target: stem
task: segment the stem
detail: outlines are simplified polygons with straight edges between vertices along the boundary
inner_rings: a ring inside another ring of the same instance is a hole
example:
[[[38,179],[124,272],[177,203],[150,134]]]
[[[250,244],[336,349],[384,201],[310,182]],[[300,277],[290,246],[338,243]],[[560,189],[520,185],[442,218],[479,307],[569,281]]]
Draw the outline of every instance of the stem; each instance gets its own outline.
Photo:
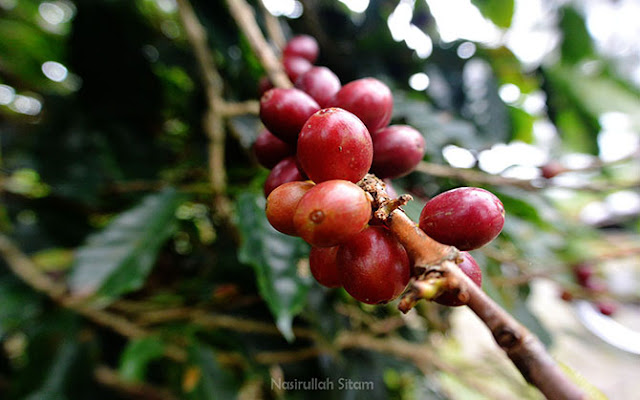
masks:
[[[569,380],[547,352],[544,346],[539,339],[513,318],[479,288],[456,264],[459,252],[455,247],[444,245],[431,238],[423,231],[399,208],[393,207],[387,216],[383,211],[379,217],[378,211],[386,209],[388,204],[393,204],[395,200],[390,200],[381,181],[373,175],[367,175],[359,184],[373,199],[372,204],[377,210],[374,214],[387,225],[394,235],[405,248],[414,264],[413,276],[398,306],[401,311],[407,313],[420,299],[433,300],[446,291],[455,293],[460,301],[466,304],[485,324],[492,333],[496,342],[505,352],[527,381],[533,384],[549,399],[568,400],[586,399],[586,394]]]
[[[210,182],[213,193],[213,212],[227,222],[231,220],[231,207],[230,202],[226,195],[227,180],[225,162],[225,146],[224,113],[226,104],[223,98],[223,81],[216,67],[213,56],[208,47],[205,28],[199,22],[191,5],[187,0],[178,0],[177,3],[180,17],[188,40],[194,51],[201,75],[208,104],[208,108],[203,119],[204,128],[209,140],[208,148],[209,160],[209,172]]]
[[[270,80],[275,87],[288,88],[293,86],[284,71],[283,67],[263,35],[256,21],[253,10],[245,0],[227,0],[227,5],[232,16],[240,29],[245,35],[255,53],[264,67]]]

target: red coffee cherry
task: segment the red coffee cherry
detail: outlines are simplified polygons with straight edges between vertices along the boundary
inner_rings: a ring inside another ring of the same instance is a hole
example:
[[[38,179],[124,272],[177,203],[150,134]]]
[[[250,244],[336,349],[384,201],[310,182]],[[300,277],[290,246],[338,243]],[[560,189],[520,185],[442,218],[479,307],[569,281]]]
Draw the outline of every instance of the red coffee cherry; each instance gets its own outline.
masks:
[[[295,86],[299,89],[304,91],[317,101],[321,108],[325,108],[330,106],[330,102],[333,97],[341,88],[341,83],[337,75],[328,68],[326,67],[313,67],[300,76],[295,82]]]
[[[467,252],[460,252],[463,261],[458,266],[477,286],[481,287],[482,283],[482,273],[480,267],[472,256]],[[451,306],[455,307],[465,304],[457,298],[457,295],[451,292],[444,292],[433,301],[446,306]]]
[[[340,246],[337,255],[337,261],[341,281],[346,291],[353,297],[359,301],[369,304],[385,303],[398,297],[404,290],[410,278],[410,270],[409,259],[404,248],[395,238],[387,228],[376,226],[369,226]]]
[[[301,199],[294,215],[294,223],[296,231],[307,243],[317,247],[331,247],[339,244],[361,231],[366,225],[371,215],[371,205],[364,191],[353,183],[343,180],[331,180],[318,184],[309,190]]]
[[[292,82],[296,82],[299,77],[311,69],[314,66],[307,59],[300,57],[292,56],[284,57],[282,61],[285,71],[287,75]]]
[[[554,161],[550,161],[550,162],[540,167],[542,177],[546,179],[550,179],[558,175],[567,171],[567,170],[560,162]]]
[[[260,101],[260,116],[261,120],[267,129],[273,134],[285,142],[294,144],[297,140],[299,132],[307,119],[314,113],[321,109],[315,100],[301,90],[293,88],[275,88],[266,92],[262,97]]]
[[[287,157],[279,162],[270,172],[264,184],[264,194],[266,198],[276,188],[285,183],[304,180],[305,178],[298,168],[295,157]]]
[[[382,129],[372,134],[374,153],[372,167],[372,171],[380,178],[394,178],[406,175],[414,170],[418,163],[423,159],[425,151],[425,142],[422,134],[412,127],[405,125],[394,125]]]
[[[580,263],[573,266],[573,270],[577,283],[584,286],[585,284],[593,279],[595,275],[595,269],[593,265],[586,263]]]
[[[310,179],[317,183],[334,179],[341,179],[356,182],[363,178],[370,169],[373,156],[373,147],[370,135],[363,123],[354,115],[344,110],[336,108],[330,108],[321,110],[312,115],[306,122],[300,133],[297,146],[297,155],[303,170],[308,175]]]
[[[266,168],[271,169],[279,162],[283,159],[289,156],[293,156],[295,153],[295,148],[291,145],[281,140],[266,130],[263,130],[258,136],[253,145],[253,151],[259,163]]]
[[[288,57],[292,56],[301,57],[306,59],[313,64],[317,59],[319,52],[319,46],[316,40],[312,36],[306,35],[299,35],[290,39],[283,50],[283,56]]]
[[[266,216],[271,225],[278,231],[291,236],[297,236],[293,221],[293,217],[298,204],[303,195],[315,185],[308,181],[296,181],[286,183],[279,186],[272,191],[267,198],[266,207]]]
[[[392,115],[393,103],[392,93],[388,87],[380,81],[374,78],[366,78],[353,81],[345,85],[339,90],[331,101],[331,106],[342,108],[354,114],[361,119],[371,133],[373,133],[385,127],[389,124]]]
[[[340,279],[336,257],[339,246],[334,246],[332,247],[312,247],[309,256],[309,263],[311,272],[315,279],[323,286],[331,288],[341,287],[342,285]]]
[[[266,92],[274,87],[267,76],[263,76],[259,79],[258,84],[258,93],[260,97]]]
[[[420,216],[419,225],[422,230],[435,240],[441,243],[454,246],[461,250],[466,251],[480,248],[494,239],[501,231],[504,224],[505,214],[503,205],[495,195],[483,189],[471,187],[461,187],[440,194],[425,204]]]
[[[616,303],[609,301],[601,301],[596,304],[596,306],[601,314],[608,316],[615,314],[618,309],[618,305]]]

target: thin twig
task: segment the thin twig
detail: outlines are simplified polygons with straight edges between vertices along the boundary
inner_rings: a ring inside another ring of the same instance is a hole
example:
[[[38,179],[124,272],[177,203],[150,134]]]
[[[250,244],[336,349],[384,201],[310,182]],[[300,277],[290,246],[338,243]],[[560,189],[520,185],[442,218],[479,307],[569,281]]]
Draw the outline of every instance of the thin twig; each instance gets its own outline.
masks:
[[[277,18],[269,12],[265,6],[263,0],[257,1],[260,5],[265,22],[266,29],[269,37],[278,50],[283,49],[286,44],[286,39],[278,18]]]
[[[122,379],[116,371],[106,366],[102,365],[97,367],[94,371],[94,378],[98,383],[133,399],[160,400],[178,400],[168,389],[159,388],[144,382],[129,382]]]
[[[204,128],[209,140],[208,148],[210,181],[213,194],[213,213],[227,221],[231,221],[231,207],[230,202],[226,195],[227,180],[225,162],[225,135],[223,113],[225,102],[223,98],[223,81],[216,67],[213,56],[208,46],[206,32],[204,28],[199,21],[191,5],[188,0],[177,0],[179,14],[188,40],[194,51],[200,70],[207,100],[208,108],[203,120]]]
[[[454,167],[426,162],[422,161],[418,165],[415,170],[431,176],[446,178],[450,178],[466,182],[492,185],[497,186],[510,186],[529,191],[537,191],[549,188],[564,188],[568,189],[595,192],[602,192],[640,187],[640,182],[622,182],[618,183],[592,182],[588,182],[578,185],[572,186],[562,185],[554,182],[554,181],[541,178],[529,179],[520,179],[490,174],[485,172],[471,169]],[[606,164],[600,164],[601,167]]]
[[[134,339],[148,336],[150,332],[121,316],[104,310],[94,308],[85,302],[68,296],[66,286],[54,281],[39,269],[37,265],[14,244],[7,236],[0,234],[0,253],[13,273],[34,289],[48,296],[58,304],[73,311],[99,325],[104,326],[125,337]],[[178,347],[168,345],[165,352],[168,357],[178,361],[186,360],[186,352]]]
[[[248,4],[245,0],[227,0],[227,5],[232,16],[240,29],[245,35],[256,55],[265,69],[270,80],[275,87],[287,88],[292,87],[292,83],[288,78],[280,62],[264,37],[256,21],[253,9]]]
[[[408,289],[398,306],[405,313],[421,299],[433,300],[446,291],[451,291],[479,317],[489,329],[498,345],[502,348],[526,380],[534,385],[549,399],[569,400],[586,398],[586,394],[570,381],[547,352],[540,340],[504,310],[488,296],[456,265],[458,250],[453,247],[440,244],[428,236],[400,209],[394,209],[385,218],[381,218],[404,247],[415,263],[415,276],[411,279]],[[383,186],[369,181],[377,179],[373,176],[369,176],[359,183],[366,190],[375,190],[379,192],[371,194],[373,199],[382,199],[381,205],[384,206],[387,195],[383,190]]]
[[[249,100],[244,102],[224,102],[221,112],[226,118],[232,117],[249,114],[254,115],[259,115],[259,102],[255,100]]]

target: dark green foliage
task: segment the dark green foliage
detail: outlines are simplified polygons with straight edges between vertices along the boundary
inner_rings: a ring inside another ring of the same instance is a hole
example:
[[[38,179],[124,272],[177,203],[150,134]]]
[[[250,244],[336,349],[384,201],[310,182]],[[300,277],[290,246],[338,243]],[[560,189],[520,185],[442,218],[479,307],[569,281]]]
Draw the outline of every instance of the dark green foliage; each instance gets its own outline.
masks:
[[[0,105],[0,233],[18,246],[38,274],[69,289],[56,300],[17,277],[15,261],[0,253],[0,399],[50,400],[154,398],[218,399],[245,398],[286,399],[445,399],[465,383],[455,370],[480,367],[476,360],[466,360],[449,334],[451,311],[435,304],[422,304],[403,320],[394,303],[384,306],[362,306],[340,289],[327,290],[314,282],[307,267],[308,244],[275,231],[265,218],[262,186],[269,172],[258,165],[250,149],[262,125],[256,115],[240,115],[224,120],[226,186],[223,192],[231,206],[229,213],[215,205],[209,174],[208,102],[198,62],[173,1],[138,0],[0,1],[0,84],[37,102],[42,110],[29,114],[13,103]],[[640,112],[639,94],[598,51],[581,12],[570,4],[558,12],[557,29],[562,32],[558,61],[527,69],[507,46],[489,47],[477,42],[474,57],[461,59],[456,50],[464,41],[440,42],[438,26],[425,1],[415,1],[410,23],[433,40],[433,52],[425,59],[391,36],[387,21],[399,4],[398,0],[371,1],[365,13],[357,14],[339,1],[302,1],[304,12],[299,19],[278,18],[287,37],[303,32],[317,37],[320,44],[319,64],[331,68],[344,83],[370,75],[387,83],[394,95],[393,124],[410,124],[425,136],[427,161],[445,165],[442,148],[452,144],[469,150],[474,157],[495,145],[513,140],[536,143],[534,125],[548,116],[559,132],[552,157],[573,150],[598,155],[602,113],[612,111],[625,112],[636,129]],[[483,290],[549,345],[556,335],[530,307],[531,283],[507,284],[504,280],[557,266],[556,282],[573,285],[570,269],[560,269],[591,255],[591,243],[601,243],[602,232],[580,223],[577,210],[589,201],[604,199],[609,192],[576,195],[560,206],[544,193],[465,179],[464,174],[439,177],[417,172],[392,182],[398,193],[411,193],[415,199],[403,208],[415,222],[428,198],[455,187],[476,185],[492,191],[503,201],[507,216],[503,233],[484,250],[473,252],[485,275]],[[255,101],[263,67],[222,1],[190,1],[205,30],[209,50],[223,80],[222,96],[229,102]],[[421,347],[442,363],[417,366],[411,354],[360,343],[344,345],[344,335],[356,333],[387,343]],[[514,0],[473,0],[480,13],[503,31],[513,25]],[[521,100],[506,104],[499,95],[502,84],[517,85],[523,97],[540,91],[548,101],[539,114],[525,110]],[[274,379],[333,381],[334,391],[278,390],[273,387]],[[595,180],[628,180],[637,164],[591,172]],[[529,398],[518,384],[496,375],[491,384],[516,398]],[[63,64],[69,73],[60,83],[46,77],[42,69],[47,60]],[[472,94],[464,73],[478,66],[486,72]],[[428,90],[412,90],[409,77],[425,72],[431,80]],[[634,216],[615,225],[622,234],[638,233],[639,226]],[[47,18],[62,18],[58,24],[49,23],[42,15],[51,4],[58,8]],[[351,391],[338,385],[348,382],[373,386]],[[256,0],[256,19],[263,29],[267,23]],[[595,60],[600,69],[584,69],[584,63]],[[115,383],[98,372],[112,371]]]

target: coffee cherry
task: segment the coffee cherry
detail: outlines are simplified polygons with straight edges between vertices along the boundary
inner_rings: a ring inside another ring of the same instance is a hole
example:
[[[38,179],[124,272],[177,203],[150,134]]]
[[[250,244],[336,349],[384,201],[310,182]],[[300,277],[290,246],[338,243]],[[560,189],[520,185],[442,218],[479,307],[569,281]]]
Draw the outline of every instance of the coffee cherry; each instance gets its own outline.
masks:
[[[333,97],[341,88],[341,83],[336,74],[326,67],[313,67],[300,76],[295,82],[295,86],[299,89],[302,90],[316,100],[320,107],[325,108],[330,106],[330,102]]]
[[[550,162],[540,167],[542,177],[546,179],[550,179],[558,175],[567,171],[567,170],[560,162],[554,161],[550,161]]]
[[[275,88],[266,92],[262,97],[260,101],[260,116],[261,120],[267,129],[273,134],[285,142],[294,144],[297,140],[300,130],[308,118],[320,108],[316,101],[308,95],[299,89],[291,88],[286,89],[280,88]]]
[[[295,157],[287,157],[279,162],[270,172],[264,184],[264,194],[266,198],[273,190],[279,186],[285,183],[304,180],[305,178],[299,169]]]
[[[342,108],[354,114],[361,119],[371,133],[373,133],[385,127],[389,124],[392,115],[393,103],[392,93],[388,87],[380,81],[374,78],[366,78],[353,81],[345,85],[339,90],[331,101],[331,106]]]
[[[278,231],[291,236],[297,236],[293,221],[293,217],[298,204],[303,195],[315,185],[308,181],[295,181],[283,184],[274,189],[267,198],[266,207],[266,216],[271,225]]]
[[[425,204],[420,216],[419,225],[422,230],[435,240],[441,243],[454,246],[465,251],[480,248],[494,239],[501,231],[504,224],[505,213],[503,205],[495,195],[483,189],[471,187],[461,187],[440,194]]]
[[[595,270],[593,266],[587,263],[580,263],[573,266],[573,270],[577,283],[584,286],[588,282],[592,280],[595,274]]]
[[[360,301],[369,304],[385,303],[398,297],[404,290],[410,278],[410,270],[409,259],[405,250],[386,227],[370,226],[341,245],[337,254],[337,261],[341,281],[345,289],[351,296]]]
[[[289,56],[284,58],[282,62],[286,73],[289,78],[292,82],[296,82],[297,79],[312,68],[313,66],[307,59],[300,57],[293,56]]]
[[[266,168],[271,169],[279,162],[286,157],[295,155],[295,148],[291,145],[284,142],[266,130],[263,130],[258,136],[253,145],[253,151],[259,163]]]
[[[339,244],[361,231],[366,225],[371,215],[371,206],[366,194],[361,188],[350,182],[342,180],[330,180],[316,185],[305,194],[299,202],[293,219],[296,231],[307,243],[317,247],[331,247]]]
[[[372,134],[374,152],[372,170],[379,178],[394,178],[403,176],[413,171],[424,156],[425,148],[425,142],[422,134],[412,127],[405,125],[394,125],[382,129]]]
[[[615,314],[619,306],[615,303],[610,301],[601,301],[596,304],[596,306],[601,314],[608,316]]]
[[[339,246],[334,246],[332,247],[312,247],[309,256],[309,264],[311,272],[315,279],[322,285],[331,288],[341,287],[342,286],[337,264],[336,257]]]
[[[312,36],[306,35],[299,35],[290,39],[283,50],[283,57],[290,57],[292,56],[301,57],[306,59],[313,64],[317,59],[319,52],[319,46],[316,40]]]
[[[373,156],[373,147],[370,135],[363,123],[354,115],[344,110],[336,108],[330,108],[321,110],[312,115],[306,122],[300,133],[297,146],[297,155],[303,169],[310,179],[317,183],[334,179],[341,179],[356,182],[363,178],[370,169]]]
[[[461,252],[462,262],[458,266],[477,286],[481,287],[482,281],[482,273],[480,267],[471,255],[467,252]],[[463,305],[464,303],[457,298],[458,295],[448,290],[433,300],[440,304],[454,307]]]
[[[258,93],[260,97],[266,92],[274,87],[273,85],[267,76],[263,76],[259,79],[258,86]]]

